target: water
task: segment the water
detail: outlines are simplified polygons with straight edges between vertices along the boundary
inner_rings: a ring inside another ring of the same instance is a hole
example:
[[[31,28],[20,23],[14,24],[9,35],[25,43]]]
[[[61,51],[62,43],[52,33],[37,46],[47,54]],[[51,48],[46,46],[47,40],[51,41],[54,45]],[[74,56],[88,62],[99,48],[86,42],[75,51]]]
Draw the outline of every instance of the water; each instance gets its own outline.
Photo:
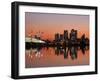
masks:
[[[74,47],[68,47],[64,48],[60,47],[46,47],[36,48],[32,49],[32,48],[25,51],[25,68],[32,68],[47,67],[56,67],[60,66],[58,67],[63,66],[74,66],[85,65],[89,65],[89,48],[88,46],[84,47],[76,47],[72,46]]]

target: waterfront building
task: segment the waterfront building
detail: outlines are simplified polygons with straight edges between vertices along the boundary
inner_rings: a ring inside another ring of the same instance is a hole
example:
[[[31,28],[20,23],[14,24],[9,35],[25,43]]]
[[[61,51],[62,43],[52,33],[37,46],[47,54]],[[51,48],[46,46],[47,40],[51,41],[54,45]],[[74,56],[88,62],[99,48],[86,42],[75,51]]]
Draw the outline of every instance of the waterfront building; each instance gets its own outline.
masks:
[[[70,35],[70,39],[71,43],[75,44],[77,41],[77,30],[72,29]]]
[[[55,36],[55,41],[58,42],[60,37],[59,33],[56,33]]]
[[[60,34],[60,41],[63,41],[64,37],[63,34]]]
[[[67,41],[68,39],[68,31],[66,30],[64,30],[64,41]]]

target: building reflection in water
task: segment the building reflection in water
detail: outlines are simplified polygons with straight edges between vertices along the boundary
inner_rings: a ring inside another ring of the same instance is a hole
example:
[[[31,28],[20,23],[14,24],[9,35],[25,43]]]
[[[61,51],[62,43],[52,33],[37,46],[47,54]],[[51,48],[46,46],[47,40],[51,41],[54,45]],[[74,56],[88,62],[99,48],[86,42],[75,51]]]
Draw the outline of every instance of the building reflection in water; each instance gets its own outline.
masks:
[[[77,59],[77,47],[74,47],[74,46],[70,48],[70,55],[72,59],[72,60]]]
[[[56,56],[57,55],[63,54],[65,60],[66,59],[68,58],[68,52],[70,52],[71,59],[76,59],[77,57],[77,50],[78,52],[77,47],[72,46],[74,47],[71,47],[67,48],[69,47],[62,48],[56,47],[55,52]],[[62,52],[62,53],[61,54],[61,52]]]
[[[89,46],[78,46],[64,47],[64,48],[59,46],[57,47],[49,47],[51,48],[55,51],[55,55],[60,56],[58,55],[63,55],[64,59],[67,59],[68,58],[68,54],[69,54],[72,60],[77,59],[78,54],[77,56],[79,50],[81,50],[82,54],[84,55],[86,50],[89,50]],[[47,50],[50,48],[48,47],[37,47],[39,48],[34,48],[29,50],[28,53],[31,57],[32,54],[35,54],[35,58],[36,56],[38,58],[43,56],[43,54],[41,50],[44,48]]]
[[[68,58],[68,47],[64,48],[60,47],[55,47],[55,53],[56,55],[60,55],[63,54],[64,55],[64,59]]]
[[[41,52],[41,48],[33,48],[35,49],[31,49],[27,51],[27,55],[28,53],[31,58],[32,56],[32,54],[34,54],[36,55],[34,56],[38,58],[43,56],[43,53]]]
[[[77,46],[79,47],[75,46],[71,46],[73,47],[66,47],[64,48],[60,47],[56,47],[55,50],[55,54],[58,55],[63,54],[65,60],[66,59],[68,58],[68,51],[70,55],[72,60],[77,59],[78,54],[77,56],[79,50],[81,50],[82,54],[84,55],[86,50],[89,50],[89,46]]]

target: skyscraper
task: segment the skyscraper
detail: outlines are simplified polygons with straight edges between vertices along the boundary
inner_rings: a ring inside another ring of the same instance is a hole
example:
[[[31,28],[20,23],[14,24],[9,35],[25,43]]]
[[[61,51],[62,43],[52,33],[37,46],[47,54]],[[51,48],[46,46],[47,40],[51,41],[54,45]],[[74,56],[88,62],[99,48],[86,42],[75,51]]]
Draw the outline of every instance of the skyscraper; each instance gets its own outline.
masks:
[[[68,31],[66,30],[64,30],[64,40],[67,41],[68,39]]]
[[[77,30],[72,29],[70,35],[70,40],[73,44],[74,43],[77,41]]]
[[[63,41],[64,37],[63,34],[60,34],[60,41]]]
[[[60,37],[59,33],[56,33],[55,36],[55,41],[58,42]]]

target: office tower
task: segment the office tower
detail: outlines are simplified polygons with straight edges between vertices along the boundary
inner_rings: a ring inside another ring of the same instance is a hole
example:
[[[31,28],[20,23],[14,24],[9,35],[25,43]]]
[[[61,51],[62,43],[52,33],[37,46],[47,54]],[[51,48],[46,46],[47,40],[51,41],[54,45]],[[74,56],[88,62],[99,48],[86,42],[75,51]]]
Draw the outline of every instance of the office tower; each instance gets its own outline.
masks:
[[[63,34],[60,34],[60,41],[63,41],[64,37]]]
[[[68,39],[68,31],[66,30],[64,30],[64,41],[67,41]]]
[[[58,42],[60,37],[59,33],[56,33],[55,36],[55,41]]]
[[[72,29],[70,35],[70,40],[74,42],[75,41],[77,40],[77,30]]]

